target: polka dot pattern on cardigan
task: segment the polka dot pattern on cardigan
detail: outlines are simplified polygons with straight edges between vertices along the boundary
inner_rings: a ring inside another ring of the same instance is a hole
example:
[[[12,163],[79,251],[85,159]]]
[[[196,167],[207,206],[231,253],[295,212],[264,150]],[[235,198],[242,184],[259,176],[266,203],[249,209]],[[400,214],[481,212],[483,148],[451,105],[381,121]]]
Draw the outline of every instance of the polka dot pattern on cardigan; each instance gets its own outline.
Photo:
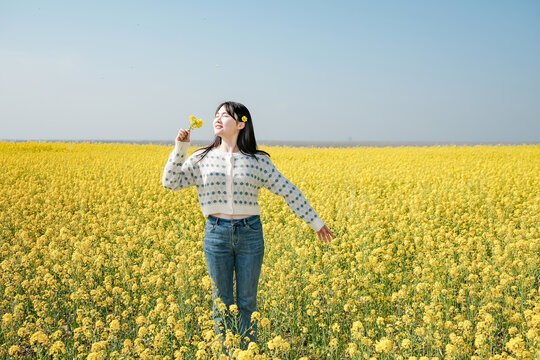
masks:
[[[174,191],[196,186],[200,205],[205,217],[213,213],[260,215],[260,208],[258,202],[259,191],[263,187],[283,198],[291,210],[314,230],[318,231],[325,225],[300,190],[284,176],[280,173],[268,156],[261,154],[256,154],[258,161],[252,157],[241,153],[226,153],[214,148],[200,162],[196,163],[198,150],[186,158],[190,142],[176,142],[174,150],[170,154],[163,173],[162,183],[165,188]]]

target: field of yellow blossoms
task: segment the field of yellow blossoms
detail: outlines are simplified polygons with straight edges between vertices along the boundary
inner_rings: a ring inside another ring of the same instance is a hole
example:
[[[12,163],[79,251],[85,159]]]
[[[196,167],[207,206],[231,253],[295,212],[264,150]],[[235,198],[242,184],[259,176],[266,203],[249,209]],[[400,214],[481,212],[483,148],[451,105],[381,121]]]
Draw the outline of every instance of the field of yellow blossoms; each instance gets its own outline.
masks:
[[[319,148],[260,147],[269,152],[278,169],[300,189],[336,237],[329,245],[319,240],[314,232],[288,208],[283,199],[262,188],[259,199],[266,249],[259,286],[258,311],[252,319],[259,322],[259,339],[246,350],[238,349],[238,337],[227,338],[232,359],[539,359],[540,349],[540,145],[515,146],[474,146]],[[174,193],[162,187],[162,172],[173,146],[120,144],[0,142],[0,359],[225,359],[212,325],[211,284],[203,254],[204,220],[194,187]]]

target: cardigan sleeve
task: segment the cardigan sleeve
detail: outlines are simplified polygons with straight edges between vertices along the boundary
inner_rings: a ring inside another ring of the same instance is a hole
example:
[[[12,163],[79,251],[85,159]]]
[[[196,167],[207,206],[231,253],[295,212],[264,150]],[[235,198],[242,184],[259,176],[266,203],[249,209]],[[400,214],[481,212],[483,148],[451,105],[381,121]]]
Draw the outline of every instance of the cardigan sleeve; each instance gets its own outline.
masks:
[[[175,141],[175,147],[171,153],[165,166],[162,178],[162,183],[164,188],[176,191],[195,185],[195,178],[192,164],[189,158],[186,161],[187,152],[189,148],[190,142],[183,142]]]
[[[269,164],[269,168],[267,170],[267,175],[264,186],[273,193],[284,198],[285,201],[289,207],[294,213],[308,224],[313,230],[317,232],[325,225],[299,189],[284,176],[280,173],[271,160],[267,157],[267,164]]]

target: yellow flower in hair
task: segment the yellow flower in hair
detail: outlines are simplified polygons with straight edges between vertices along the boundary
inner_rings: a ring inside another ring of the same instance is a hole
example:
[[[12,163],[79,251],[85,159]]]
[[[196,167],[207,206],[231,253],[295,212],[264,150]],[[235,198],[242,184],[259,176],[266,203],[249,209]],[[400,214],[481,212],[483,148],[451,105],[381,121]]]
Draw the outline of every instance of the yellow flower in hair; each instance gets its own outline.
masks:
[[[242,116],[242,121],[245,122],[247,121],[247,117],[246,116]]]

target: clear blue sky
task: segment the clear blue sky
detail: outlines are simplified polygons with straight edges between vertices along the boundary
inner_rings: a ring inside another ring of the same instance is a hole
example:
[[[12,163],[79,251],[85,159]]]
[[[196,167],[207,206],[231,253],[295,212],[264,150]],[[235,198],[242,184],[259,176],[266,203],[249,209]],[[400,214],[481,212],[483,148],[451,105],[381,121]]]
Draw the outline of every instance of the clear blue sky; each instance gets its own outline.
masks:
[[[257,140],[355,141],[538,142],[540,135],[540,1],[159,1],[23,1],[0,0],[0,139],[129,140],[174,140],[179,127],[188,127],[190,114],[200,117],[207,122],[192,134],[193,141],[208,142],[214,137],[211,124],[216,106],[223,100],[232,100],[246,104],[253,117]]]

